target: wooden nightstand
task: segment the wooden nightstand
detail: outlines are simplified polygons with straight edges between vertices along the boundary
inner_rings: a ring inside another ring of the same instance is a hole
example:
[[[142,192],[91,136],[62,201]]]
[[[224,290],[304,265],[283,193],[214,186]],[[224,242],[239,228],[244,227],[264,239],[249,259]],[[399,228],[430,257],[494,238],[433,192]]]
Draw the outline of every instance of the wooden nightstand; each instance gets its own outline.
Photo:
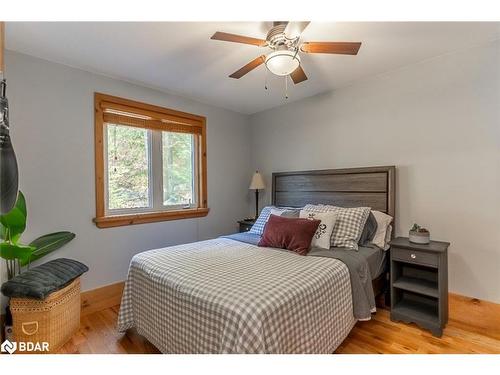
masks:
[[[238,221],[239,227],[239,232],[247,232],[251,229],[255,222],[255,220],[253,219],[246,219]]]
[[[413,244],[406,237],[399,237],[390,241],[391,269],[391,320],[416,323],[423,328],[429,329],[434,336],[440,337],[448,320],[448,287],[447,250],[450,244],[446,242],[432,241],[426,245]]]

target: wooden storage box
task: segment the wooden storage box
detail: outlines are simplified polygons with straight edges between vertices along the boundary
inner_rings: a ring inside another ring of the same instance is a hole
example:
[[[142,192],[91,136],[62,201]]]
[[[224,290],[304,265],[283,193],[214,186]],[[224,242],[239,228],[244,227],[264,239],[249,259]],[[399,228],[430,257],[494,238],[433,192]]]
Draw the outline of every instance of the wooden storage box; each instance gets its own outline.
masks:
[[[13,322],[13,334],[15,342],[28,342],[37,343],[48,342],[48,349],[51,353],[55,352],[71,338],[79,328],[80,324],[80,278],[77,278],[65,287],[49,295],[45,300],[41,300],[28,298],[11,298],[10,302],[10,306]]]

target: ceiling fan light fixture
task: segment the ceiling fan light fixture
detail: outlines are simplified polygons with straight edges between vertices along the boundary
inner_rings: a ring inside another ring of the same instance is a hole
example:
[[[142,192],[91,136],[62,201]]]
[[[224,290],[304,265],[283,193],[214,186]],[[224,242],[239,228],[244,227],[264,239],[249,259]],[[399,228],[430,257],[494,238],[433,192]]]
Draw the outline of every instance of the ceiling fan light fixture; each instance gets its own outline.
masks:
[[[274,74],[280,76],[285,76],[290,74],[298,68],[300,64],[300,58],[298,54],[294,51],[286,50],[278,50],[280,51],[275,51],[267,55],[265,60],[265,64],[268,70]]]

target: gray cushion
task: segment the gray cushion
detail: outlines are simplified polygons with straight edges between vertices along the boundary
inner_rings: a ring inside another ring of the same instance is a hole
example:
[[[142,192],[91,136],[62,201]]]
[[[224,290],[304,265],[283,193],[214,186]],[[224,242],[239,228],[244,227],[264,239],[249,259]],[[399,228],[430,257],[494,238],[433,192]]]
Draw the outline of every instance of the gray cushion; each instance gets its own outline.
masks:
[[[299,218],[300,210],[286,210],[280,215],[281,217],[294,218]]]
[[[359,240],[358,243],[359,246],[369,246],[375,235],[378,227],[377,221],[376,221],[375,217],[371,211],[368,217],[366,222]]]
[[[3,284],[1,288],[1,292],[8,297],[32,298],[39,299],[44,299],[53,292],[63,288],[74,280],[89,270],[87,266],[77,261],[65,258],[61,258],[48,262],[24,272]]]

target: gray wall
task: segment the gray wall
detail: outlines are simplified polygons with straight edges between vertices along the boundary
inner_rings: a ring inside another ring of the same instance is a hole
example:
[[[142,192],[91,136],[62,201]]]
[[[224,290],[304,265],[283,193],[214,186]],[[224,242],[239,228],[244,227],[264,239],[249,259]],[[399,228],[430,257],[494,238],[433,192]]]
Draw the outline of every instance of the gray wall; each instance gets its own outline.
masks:
[[[13,140],[20,169],[20,188],[26,196],[28,208],[28,228],[23,237],[27,241],[46,233],[61,230],[74,231],[77,235],[75,240],[53,255],[53,257],[70,257],[86,263],[91,268],[83,279],[83,289],[90,289],[125,279],[131,257],[144,250],[211,238],[236,231],[236,221],[247,215],[248,207],[248,185],[251,174],[248,118],[246,116],[179,97],[16,53],[8,52],[6,64]],[[98,229],[92,222],[95,212],[93,93],[97,91],[201,115],[207,117],[208,190],[209,215],[204,218],[156,223],[105,229]]]
[[[256,167],[263,172],[269,185],[261,204],[269,201],[271,172],[278,171],[382,165],[397,165],[397,234],[405,235],[413,221],[428,226],[433,238],[452,241],[449,258],[451,291],[500,303],[500,215],[500,73],[499,42],[444,56],[360,82],[348,87],[248,117],[179,97],[11,52],[6,54],[13,141],[19,158],[21,177],[20,187],[27,196],[29,215],[25,240],[51,231],[70,230],[77,233],[77,238],[65,248],[53,255],[72,257],[88,264],[92,270],[84,277],[84,290],[125,279],[130,258],[136,253],[148,249],[213,237],[236,230],[235,220],[253,213],[254,207],[247,190],[251,173]],[[207,116],[208,135],[208,174],[210,215],[205,218],[97,230],[91,221],[95,214],[93,122],[93,94],[94,90]]]
[[[433,239],[451,241],[449,257],[450,291],[500,303],[500,70],[499,41],[443,56],[379,76],[330,93],[303,100],[251,116],[253,166],[263,171],[270,186],[270,173],[277,171],[385,165],[397,165],[397,235],[406,235],[411,224],[416,222],[429,228]],[[265,200],[270,202],[269,188]]]

